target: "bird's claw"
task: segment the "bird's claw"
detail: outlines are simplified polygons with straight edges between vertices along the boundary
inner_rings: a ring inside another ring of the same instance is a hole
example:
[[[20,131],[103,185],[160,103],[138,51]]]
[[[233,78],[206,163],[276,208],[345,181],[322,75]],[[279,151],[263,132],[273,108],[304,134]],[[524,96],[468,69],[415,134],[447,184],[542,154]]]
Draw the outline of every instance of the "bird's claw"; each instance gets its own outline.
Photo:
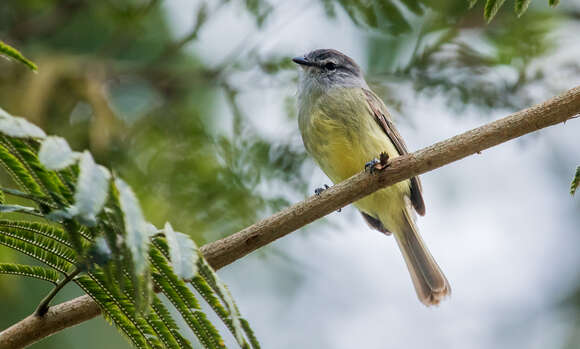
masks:
[[[375,171],[378,164],[379,166],[380,162],[377,158],[375,158],[365,164],[365,171],[370,173],[373,174],[374,174]]]
[[[317,195],[319,195],[324,191],[330,187],[326,184],[324,184],[324,187],[320,187],[315,189],[314,192]]]
[[[371,173],[369,174],[373,174],[378,170],[382,170],[389,166],[388,162],[389,158],[389,157],[387,153],[386,152],[382,152],[381,154],[380,152],[380,160],[376,158],[370,161],[365,164],[365,171]]]

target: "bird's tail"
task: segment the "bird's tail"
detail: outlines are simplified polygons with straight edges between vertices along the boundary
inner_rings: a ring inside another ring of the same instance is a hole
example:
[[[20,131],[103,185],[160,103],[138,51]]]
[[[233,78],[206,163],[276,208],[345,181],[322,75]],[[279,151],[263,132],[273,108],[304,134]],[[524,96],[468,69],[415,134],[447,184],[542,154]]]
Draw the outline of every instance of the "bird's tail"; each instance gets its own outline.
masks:
[[[407,209],[404,210],[405,219],[407,223],[405,228],[400,232],[395,232],[394,234],[400,249],[404,257],[419,299],[423,303],[428,306],[438,304],[442,299],[451,294],[451,289],[447,279],[428,250],[419,234],[414,222]]]

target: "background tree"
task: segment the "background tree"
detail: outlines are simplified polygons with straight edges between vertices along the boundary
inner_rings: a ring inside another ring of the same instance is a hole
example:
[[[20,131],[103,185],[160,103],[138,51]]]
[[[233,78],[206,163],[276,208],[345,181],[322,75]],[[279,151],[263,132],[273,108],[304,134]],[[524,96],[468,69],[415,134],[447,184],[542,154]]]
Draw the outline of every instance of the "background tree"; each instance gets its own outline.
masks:
[[[287,96],[285,109],[289,125],[294,125],[293,96],[295,73],[287,58],[300,52],[280,52],[264,50],[265,41],[258,39],[283,17],[291,20],[292,12],[302,14],[301,7],[260,1],[200,3],[192,16],[190,32],[176,38],[172,35],[167,10],[168,4],[156,1],[87,2],[83,1],[8,1],[0,5],[0,38],[19,48],[39,64],[42,74],[32,75],[23,68],[5,68],[6,62],[0,62],[0,104],[13,113],[29,117],[47,131],[65,137],[75,149],[90,148],[97,160],[117,170],[123,178],[129,178],[143,204],[147,216],[159,226],[168,218],[182,231],[192,232],[199,244],[227,235],[305,195],[308,191],[312,168],[294,134],[288,133],[274,139],[263,132],[241,101],[248,90],[280,88]],[[516,21],[516,13],[504,8],[489,26],[482,15],[485,5],[479,2],[472,10],[463,0],[436,6],[420,1],[387,1],[368,4],[358,1],[322,1],[312,6],[323,6],[330,23],[339,28],[345,17],[359,29],[368,54],[368,76],[375,89],[402,115],[411,108],[407,86],[416,94],[446,95],[454,114],[473,107],[489,110],[498,108],[519,109],[536,101],[533,90],[555,94],[562,88],[544,78],[546,66],[533,64],[556,48],[552,36],[563,24],[577,21],[577,8],[561,6],[557,12],[551,12],[538,2]],[[219,15],[232,9],[249,14],[256,24],[248,39],[234,49],[222,41],[223,54],[211,60],[197,56],[194,44],[207,26],[227,27],[228,21]],[[290,263],[284,279],[293,280],[279,286],[289,292],[300,284],[301,271]],[[15,302],[6,302],[6,310],[15,317],[3,319],[7,326],[31,310]],[[5,287],[6,299],[27,281],[12,278]],[[21,295],[36,299],[46,292],[35,285]],[[578,74],[578,64],[572,60],[558,67],[571,74]],[[9,250],[1,249],[0,253],[10,259],[19,257]],[[270,249],[267,256],[285,256],[284,251]],[[42,346],[59,345],[58,339],[51,339]]]

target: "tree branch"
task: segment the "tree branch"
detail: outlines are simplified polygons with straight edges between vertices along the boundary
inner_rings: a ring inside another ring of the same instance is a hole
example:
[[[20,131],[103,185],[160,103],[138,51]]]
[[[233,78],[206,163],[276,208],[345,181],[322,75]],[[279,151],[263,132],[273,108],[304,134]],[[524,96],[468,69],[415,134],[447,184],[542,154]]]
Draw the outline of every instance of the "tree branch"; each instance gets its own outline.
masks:
[[[392,159],[386,169],[372,175],[362,172],[324,191],[318,196],[314,196],[281,211],[237,233],[202,247],[201,251],[212,267],[218,269],[235,261],[255,250],[328,214],[380,189],[398,182],[435,169],[496,145],[540,129],[563,122],[580,113],[580,86],[545,102],[422,149],[416,152]],[[32,315],[0,333],[0,349],[21,348],[63,329],[80,323],[97,316],[100,312],[99,307],[86,295],[50,308],[47,314],[42,317]]]

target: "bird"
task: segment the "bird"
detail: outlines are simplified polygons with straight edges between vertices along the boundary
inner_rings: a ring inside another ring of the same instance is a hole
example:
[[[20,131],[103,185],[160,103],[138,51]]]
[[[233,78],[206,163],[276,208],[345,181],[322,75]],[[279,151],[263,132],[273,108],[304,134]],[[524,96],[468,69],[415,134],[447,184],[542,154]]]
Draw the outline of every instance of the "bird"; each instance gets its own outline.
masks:
[[[369,87],[359,66],[352,58],[334,49],[317,49],[291,60],[301,67],[299,76],[297,102],[299,128],[305,148],[325,174],[335,183],[341,182],[366,168],[372,170],[377,167],[377,154],[384,153],[391,159],[409,152],[384,103]],[[353,203],[370,227],[388,235],[394,235],[410,274],[418,299],[427,306],[436,305],[451,294],[451,288],[446,277],[427,248],[419,233],[415,220],[416,214],[425,215],[425,206],[420,179],[416,176],[380,190]]]

